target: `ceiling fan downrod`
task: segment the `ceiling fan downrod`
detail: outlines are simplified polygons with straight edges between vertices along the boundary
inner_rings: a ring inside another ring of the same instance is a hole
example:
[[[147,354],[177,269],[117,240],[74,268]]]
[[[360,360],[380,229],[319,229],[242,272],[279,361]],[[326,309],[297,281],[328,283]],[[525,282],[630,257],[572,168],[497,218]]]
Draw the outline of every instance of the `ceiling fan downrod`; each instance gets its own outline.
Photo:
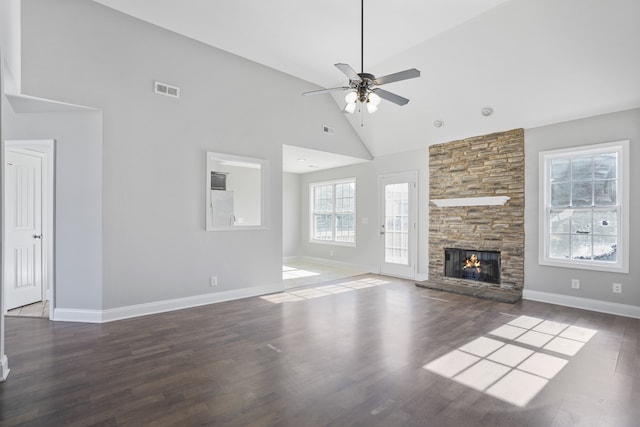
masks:
[[[363,26],[364,28],[364,0],[361,0],[361,73],[364,73],[364,31]]]

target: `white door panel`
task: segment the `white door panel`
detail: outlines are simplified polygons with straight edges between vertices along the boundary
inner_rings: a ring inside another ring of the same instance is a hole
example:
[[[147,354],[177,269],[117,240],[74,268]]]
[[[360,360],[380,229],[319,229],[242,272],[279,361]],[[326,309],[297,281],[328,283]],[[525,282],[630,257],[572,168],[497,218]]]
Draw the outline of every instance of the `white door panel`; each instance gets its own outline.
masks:
[[[6,310],[37,302],[42,300],[42,162],[41,156],[28,154],[23,150],[19,151],[7,150],[6,155],[5,209],[6,235],[5,305]]]

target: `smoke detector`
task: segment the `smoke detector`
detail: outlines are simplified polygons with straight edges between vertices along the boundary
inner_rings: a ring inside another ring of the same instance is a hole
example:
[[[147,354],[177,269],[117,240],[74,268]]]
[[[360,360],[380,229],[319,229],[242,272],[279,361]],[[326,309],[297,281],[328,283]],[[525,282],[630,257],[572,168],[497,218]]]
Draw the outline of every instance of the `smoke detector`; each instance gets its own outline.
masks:
[[[486,117],[487,117],[491,116],[494,112],[494,111],[493,107],[489,106],[486,106],[481,109],[481,114]]]

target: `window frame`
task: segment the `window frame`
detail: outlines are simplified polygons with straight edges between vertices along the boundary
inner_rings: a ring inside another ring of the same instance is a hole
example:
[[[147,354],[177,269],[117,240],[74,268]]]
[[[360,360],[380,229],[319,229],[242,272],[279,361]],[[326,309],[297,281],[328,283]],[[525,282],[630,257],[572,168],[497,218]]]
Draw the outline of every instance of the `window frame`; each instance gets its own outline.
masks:
[[[539,264],[549,266],[622,273],[629,273],[629,199],[630,195],[629,154],[629,140],[622,140],[567,148],[543,151],[539,152]],[[551,211],[559,208],[552,208],[550,203],[551,189],[550,165],[552,160],[560,158],[573,158],[581,156],[602,154],[614,152],[618,154],[617,166],[616,193],[616,204],[608,206],[599,206],[594,203],[587,207],[569,207],[569,209],[593,211],[599,209],[616,209],[618,215],[616,253],[616,262],[553,258],[549,256],[551,233]]]
[[[314,182],[309,183],[309,243],[341,246],[352,247],[356,247],[357,237],[357,182],[356,177],[352,177],[335,180]],[[336,212],[336,193],[335,189],[338,184],[347,184],[354,183],[354,195],[353,226],[354,242],[336,241],[336,215],[346,213],[344,212]],[[314,217],[316,213],[315,208],[315,187],[327,186],[332,185],[332,191],[333,209],[331,213],[331,218],[332,240],[322,240],[314,238]]]

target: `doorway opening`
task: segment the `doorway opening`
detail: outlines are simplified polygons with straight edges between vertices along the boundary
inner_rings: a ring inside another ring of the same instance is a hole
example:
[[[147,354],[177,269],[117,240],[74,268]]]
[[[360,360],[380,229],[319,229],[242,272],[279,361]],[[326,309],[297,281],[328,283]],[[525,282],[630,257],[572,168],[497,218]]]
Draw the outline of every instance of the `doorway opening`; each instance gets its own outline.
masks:
[[[5,314],[10,316],[47,317],[53,320],[54,300],[54,225],[53,221],[54,199],[54,140],[7,140],[4,145],[3,186],[3,201],[2,224],[4,237],[2,251],[4,270],[2,286]]]

